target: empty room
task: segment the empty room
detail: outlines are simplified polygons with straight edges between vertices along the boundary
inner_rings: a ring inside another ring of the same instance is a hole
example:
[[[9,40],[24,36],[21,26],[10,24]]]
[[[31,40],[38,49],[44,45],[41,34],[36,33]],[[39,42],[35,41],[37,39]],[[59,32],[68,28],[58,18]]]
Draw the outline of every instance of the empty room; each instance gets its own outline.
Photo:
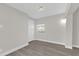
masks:
[[[79,33],[79,3],[0,3],[0,56],[79,56],[79,35],[78,37]]]

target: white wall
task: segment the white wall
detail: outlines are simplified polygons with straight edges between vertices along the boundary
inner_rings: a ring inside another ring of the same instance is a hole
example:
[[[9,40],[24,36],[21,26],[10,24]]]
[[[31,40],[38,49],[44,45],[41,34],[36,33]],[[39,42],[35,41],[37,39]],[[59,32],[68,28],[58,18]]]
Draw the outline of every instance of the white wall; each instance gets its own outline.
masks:
[[[74,25],[74,22],[77,20],[74,20],[74,13],[77,9],[79,5],[79,4],[71,4],[71,6],[66,17],[67,19],[66,30],[66,34],[67,34],[65,42],[67,44],[65,46],[68,48],[72,48],[73,44],[73,37],[74,39],[73,35],[73,33],[75,37],[74,31],[75,27],[73,27],[77,24]]]
[[[9,7],[2,4],[0,4],[0,26],[3,25],[3,28],[0,28],[0,48],[1,50],[2,48],[2,52],[0,49],[0,55],[3,53],[4,53],[11,50],[12,49],[17,48],[15,47],[20,47],[22,45],[27,44],[28,40],[28,36],[27,38],[28,34],[28,24],[29,18],[24,14],[20,12],[15,9]]]
[[[79,7],[74,14],[73,19],[74,22],[72,23],[74,24],[73,27],[73,45],[78,47],[79,49]]]
[[[28,23],[28,37],[29,41],[35,40],[34,39],[34,34],[35,28],[35,24],[33,20],[29,20]]]
[[[64,14],[60,14],[62,15],[57,15],[44,18],[42,18],[38,20],[35,22],[37,24],[35,25],[40,24],[45,24],[45,28],[46,28],[44,33],[41,33],[36,31],[35,34],[35,39],[40,39],[48,41],[59,42],[60,43],[64,43],[66,34],[66,26],[61,23],[60,21],[64,18]]]

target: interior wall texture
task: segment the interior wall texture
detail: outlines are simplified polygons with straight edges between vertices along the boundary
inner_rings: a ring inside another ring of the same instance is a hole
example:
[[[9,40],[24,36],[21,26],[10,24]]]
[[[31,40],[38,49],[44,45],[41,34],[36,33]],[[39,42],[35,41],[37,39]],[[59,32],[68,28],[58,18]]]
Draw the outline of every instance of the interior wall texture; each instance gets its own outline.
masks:
[[[60,14],[58,15],[52,16],[41,18],[37,20],[36,19],[35,25],[41,24],[45,24],[45,31],[43,33],[39,32],[36,30],[35,31],[35,39],[42,39],[43,40],[55,42],[64,43],[66,38],[66,23],[65,26],[62,22],[62,21],[64,18],[64,14]],[[35,26],[35,28],[36,28],[36,27]]]
[[[24,14],[20,12],[15,9],[9,7],[3,4],[0,4],[0,54],[7,52],[5,51],[10,51],[10,50],[21,46],[22,45],[27,44],[28,40],[28,36],[27,38],[28,34],[28,22],[29,18]]]
[[[74,45],[79,47],[79,9],[78,7],[73,16],[73,45]]]
[[[76,34],[77,30],[76,32],[77,28],[77,22],[76,21],[78,20],[76,20],[78,16],[79,15],[73,14],[77,12],[75,12],[79,6],[79,4],[72,3],[70,8],[66,17],[67,19],[66,28],[66,32],[67,36],[66,37],[66,42],[65,40],[66,44],[66,46],[67,48],[78,47],[73,44],[78,43],[75,41],[77,37],[76,35],[78,34]]]

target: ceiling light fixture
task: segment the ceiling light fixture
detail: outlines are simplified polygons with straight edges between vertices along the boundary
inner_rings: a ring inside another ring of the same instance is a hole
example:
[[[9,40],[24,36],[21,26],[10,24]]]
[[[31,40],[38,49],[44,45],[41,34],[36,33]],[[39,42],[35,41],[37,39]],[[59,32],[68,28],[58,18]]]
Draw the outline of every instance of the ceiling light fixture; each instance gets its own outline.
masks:
[[[44,7],[42,6],[40,6],[39,9],[39,11],[44,11]]]

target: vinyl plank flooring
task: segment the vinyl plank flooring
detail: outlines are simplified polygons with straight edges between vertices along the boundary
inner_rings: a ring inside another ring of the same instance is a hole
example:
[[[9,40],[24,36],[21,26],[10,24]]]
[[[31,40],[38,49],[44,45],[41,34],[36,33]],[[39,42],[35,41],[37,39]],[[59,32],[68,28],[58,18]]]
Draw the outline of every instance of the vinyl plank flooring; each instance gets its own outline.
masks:
[[[79,56],[79,49],[77,48],[70,49],[66,49],[63,45],[54,44],[46,42],[44,42],[35,40],[30,42],[29,41],[29,45],[12,53],[7,55],[8,56]]]

